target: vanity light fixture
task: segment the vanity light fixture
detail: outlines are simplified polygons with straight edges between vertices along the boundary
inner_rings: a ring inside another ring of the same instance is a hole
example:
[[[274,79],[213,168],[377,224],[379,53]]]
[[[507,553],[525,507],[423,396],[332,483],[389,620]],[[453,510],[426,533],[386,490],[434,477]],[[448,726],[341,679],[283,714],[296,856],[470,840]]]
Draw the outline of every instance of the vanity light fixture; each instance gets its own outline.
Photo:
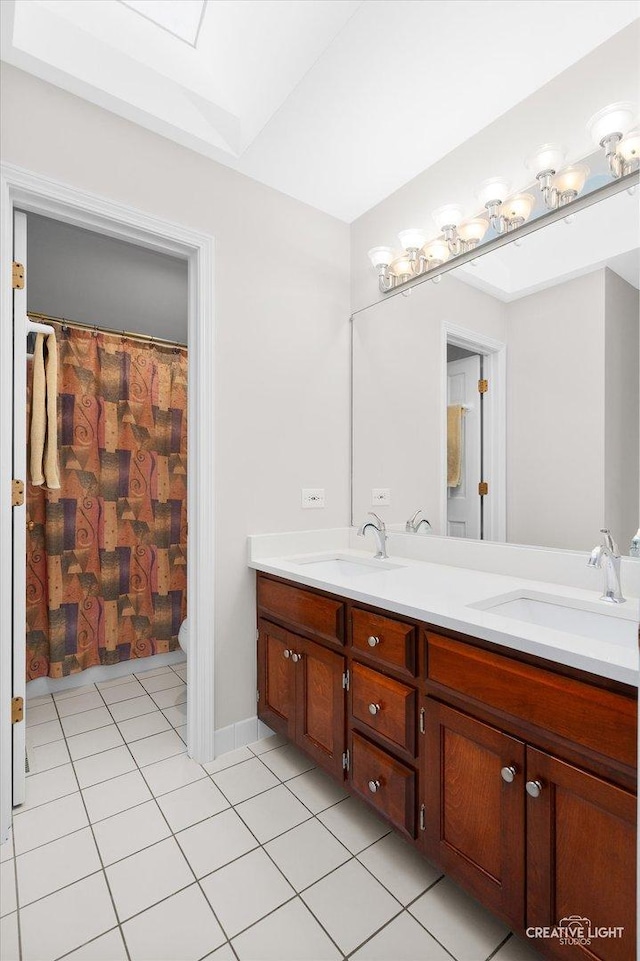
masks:
[[[526,165],[536,177],[545,205],[548,209],[555,210],[574,200],[582,190],[589,173],[589,169],[585,164],[579,163],[564,166],[566,155],[564,148],[556,144],[544,144],[538,147],[528,161]]]
[[[433,215],[433,219],[444,238],[451,256],[456,256],[474,248],[483,238],[489,226],[488,222],[480,217],[469,221],[464,221],[464,211],[460,205],[448,204],[437,209]]]
[[[597,144],[604,148],[610,171],[613,177],[617,179],[639,169],[640,133],[637,129],[633,129],[636,122],[635,105],[629,102],[618,102],[601,109],[587,122],[587,129]]]

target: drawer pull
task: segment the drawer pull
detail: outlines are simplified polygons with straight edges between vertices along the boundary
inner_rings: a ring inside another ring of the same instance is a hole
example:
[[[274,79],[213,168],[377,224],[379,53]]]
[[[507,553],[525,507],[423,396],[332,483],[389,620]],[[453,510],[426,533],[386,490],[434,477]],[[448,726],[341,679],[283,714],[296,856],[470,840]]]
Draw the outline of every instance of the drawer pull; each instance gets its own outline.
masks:
[[[514,780],[517,773],[517,768],[513,765],[502,767],[501,772],[501,776],[503,780],[507,783],[512,783]]]
[[[538,780],[533,780],[526,783],[526,790],[530,797],[534,798],[538,798],[542,791],[543,787],[542,783]]]
[[[283,656],[285,659],[289,659],[290,658],[292,653],[289,649],[285,649],[283,652]]]
[[[368,707],[369,713],[374,716],[378,714],[381,710],[380,704],[376,703],[370,703]]]
[[[377,780],[369,780],[368,785],[370,792],[375,794],[380,790],[381,786],[381,781]]]
[[[302,654],[299,654],[295,652],[291,652],[291,658],[294,663],[297,663],[302,660]]]
[[[381,637],[372,635],[367,638],[367,642],[369,646],[373,648],[380,644],[380,638]]]

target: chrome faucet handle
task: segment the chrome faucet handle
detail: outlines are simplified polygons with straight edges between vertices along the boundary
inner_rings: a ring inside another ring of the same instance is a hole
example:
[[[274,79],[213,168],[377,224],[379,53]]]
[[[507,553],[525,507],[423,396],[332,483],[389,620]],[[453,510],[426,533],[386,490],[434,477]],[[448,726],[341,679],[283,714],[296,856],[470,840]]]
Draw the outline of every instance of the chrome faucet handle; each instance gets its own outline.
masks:
[[[422,513],[422,509],[417,509],[414,513],[406,522],[405,527],[405,532],[416,532],[416,523],[418,516]]]
[[[384,521],[374,512],[370,511],[367,515],[372,517],[377,521],[378,527],[380,531],[385,531],[386,527]]]
[[[613,556],[617,557],[621,556],[618,546],[611,533],[610,529],[602,529],[600,531],[603,535],[604,546]]]

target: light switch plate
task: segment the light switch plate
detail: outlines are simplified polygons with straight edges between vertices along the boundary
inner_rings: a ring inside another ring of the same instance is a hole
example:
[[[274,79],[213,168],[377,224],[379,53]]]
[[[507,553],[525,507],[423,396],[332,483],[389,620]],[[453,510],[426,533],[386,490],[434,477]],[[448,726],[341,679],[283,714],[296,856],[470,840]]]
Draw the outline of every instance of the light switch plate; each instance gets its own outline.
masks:
[[[391,504],[391,492],[389,488],[374,488],[372,491],[372,498],[371,500],[372,506],[383,506]]]
[[[323,509],[325,506],[325,493],[324,489],[316,488],[311,489],[302,489],[301,493],[302,497],[302,509]]]

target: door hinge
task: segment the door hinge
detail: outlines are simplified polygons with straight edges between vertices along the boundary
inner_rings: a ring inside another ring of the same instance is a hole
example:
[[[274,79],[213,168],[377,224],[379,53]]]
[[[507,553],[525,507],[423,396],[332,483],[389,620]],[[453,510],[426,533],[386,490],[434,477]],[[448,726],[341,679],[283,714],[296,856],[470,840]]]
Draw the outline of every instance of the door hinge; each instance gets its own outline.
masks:
[[[258,628],[256,631],[256,641],[258,641],[260,637],[260,632]]]
[[[256,702],[259,703],[260,699],[260,692],[258,689],[256,692]]]
[[[484,496],[488,495],[489,491],[489,487],[488,482],[481,481],[478,485],[478,493],[480,496]]]
[[[420,805],[419,825],[421,831],[425,831],[425,804]]]
[[[342,767],[344,771],[349,771],[350,767],[350,756],[349,749],[343,753],[342,758]]]
[[[11,499],[12,507],[22,506],[24,503],[24,481],[17,479],[12,479],[11,494]]]
[[[23,720],[24,714],[24,706],[23,697],[17,696],[12,698],[11,705],[11,723],[14,724]]]
[[[425,708],[421,708],[419,716],[419,729],[421,734],[425,734]]]
[[[349,669],[343,673],[342,678],[342,686],[344,690],[349,691],[350,679],[350,674]]]
[[[487,379],[478,379],[478,392],[482,394],[488,392],[489,387],[489,383]]]
[[[25,285],[25,269],[23,265],[13,260],[12,265],[12,289],[24,289]]]

